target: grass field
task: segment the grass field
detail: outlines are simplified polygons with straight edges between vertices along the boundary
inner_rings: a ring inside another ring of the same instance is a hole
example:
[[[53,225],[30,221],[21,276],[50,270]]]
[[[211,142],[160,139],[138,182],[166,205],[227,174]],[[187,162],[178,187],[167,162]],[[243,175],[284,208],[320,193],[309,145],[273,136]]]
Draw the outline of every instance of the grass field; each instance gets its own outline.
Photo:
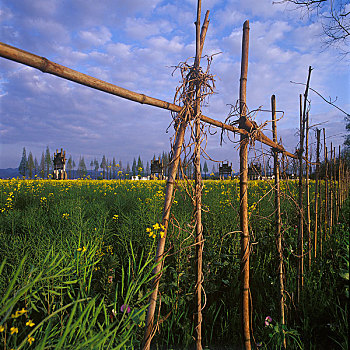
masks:
[[[145,313],[157,240],[162,231],[158,224],[161,220],[165,183],[161,181],[102,181],[0,180],[0,254],[2,263],[0,281],[0,337],[5,349],[100,349],[137,349],[142,339]],[[325,230],[320,234],[323,238],[323,254],[313,261],[310,270],[305,260],[305,284],[300,303],[296,305],[296,276],[297,216],[293,199],[297,198],[296,182],[282,182],[282,212],[287,300],[287,327],[282,331],[279,321],[278,259],[274,226],[272,182],[266,181],[250,181],[249,186],[249,212],[252,237],[251,270],[252,319],[254,348],[279,349],[283,331],[287,334],[288,349],[347,349],[348,263],[350,205],[346,202],[331,235]],[[205,307],[203,311],[203,344],[209,349],[238,348],[241,342],[239,277],[240,273],[239,182],[206,180],[203,188],[204,273]],[[191,224],[192,204],[182,184],[177,188],[167,239],[168,254],[160,286],[161,304],[159,315],[159,327],[153,342],[153,349],[190,349],[194,343],[194,320],[195,256]],[[268,315],[273,319],[267,327],[265,320]]]

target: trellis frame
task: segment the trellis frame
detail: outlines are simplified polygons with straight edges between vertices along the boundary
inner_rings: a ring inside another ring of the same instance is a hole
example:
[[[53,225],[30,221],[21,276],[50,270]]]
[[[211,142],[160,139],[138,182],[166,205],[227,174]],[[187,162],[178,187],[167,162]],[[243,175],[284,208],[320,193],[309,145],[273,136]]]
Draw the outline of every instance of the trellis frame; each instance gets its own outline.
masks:
[[[196,153],[195,157],[196,171],[196,193],[198,197],[196,204],[197,224],[197,247],[203,239],[201,235],[202,231],[200,219],[201,207],[200,203],[201,199],[200,158],[200,132],[199,125],[200,121],[241,135],[240,140],[240,201],[241,247],[242,308],[243,312],[242,322],[245,350],[251,349],[250,338],[249,282],[249,245],[248,216],[247,207],[248,203],[247,186],[247,156],[249,139],[252,132],[254,132],[254,139],[272,148],[276,157],[278,153],[301,161],[304,157],[286,151],[282,145],[277,143],[276,128],[274,132],[274,140],[269,139],[247,118],[246,101],[246,89],[248,62],[249,30],[249,21],[245,21],[243,27],[242,54],[240,88],[240,116],[238,128],[224,123],[201,114],[199,104],[196,110]],[[163,264],[164,250],[174,188],[185,132],[190,116],[181,106],[125,89],[50,61],[44,58],[0,42],[0,56],[32,67],[53,75],[114,95],[136,102],[150,105],[182,114],[182,119],[176,130],[175,141],[173,147],[173,158],[171,162],[166,188],[162,223],[165,229],[165,235],[159,238],[156,256],[157,266],[154,271],[153,292],[150,299],[151,303],[148,311],[143,349],[148,350],[152,339],[153,321],[160,277]],[[198,0],[196,30],[196,61],[195,65],[198,69],[209,21],[208,16],[208,11],[199,38],[200,8],[200,0]],[[197,331],[197,350],[201,350],[201,334]],[[201,320],[200,311],[201,306],[198,302],[198,324]],[[339,165],[339,184],[340,182],[340,175],[343,169]],[[198,274],[197,285],[201,280],[202,275]],[[283,300],[283,289],[281,285],[281,297]],[[281,256],[281,245],[279,241],[279,251]],[[276,219],[280,227],[280,218]],[[279,206],[276,196],[276,206]],[[281,304],[281,314],[284,307]],[[316,239],[315,241],[315,255],[316,253]],[[276,194],[279,198],[279,189]],[[202,271],[200,266],[197,271]],[[201,298],[200,293],[197,302]],[[306,109],[304,105],[304,114]]]

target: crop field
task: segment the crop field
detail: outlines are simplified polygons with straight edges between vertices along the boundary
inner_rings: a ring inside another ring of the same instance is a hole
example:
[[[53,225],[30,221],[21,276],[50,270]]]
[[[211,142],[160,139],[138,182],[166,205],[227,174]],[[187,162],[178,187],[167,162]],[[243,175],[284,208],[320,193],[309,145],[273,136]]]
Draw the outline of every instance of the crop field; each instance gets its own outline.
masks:
[[[163,234],[161,226],[165,181],[17,180],[0,180],[0,329],[1,349],[138,349],[142,340],[158,237]],[[253,348],[264,349],[281,349],[282,332],[287,338],[288,349],[347,349],[348,323],[348,278],[349,222],[350,212],[349,199],[345,202],[331,233],[320,225],[317,258],[312,250],[311,267],[307,255],[304,261],[304,287],[298,304],[296,300],[297,266],[297,212],[296,208],[297,186],[295,181],[281,181],[281,192],[283,244],[287,314],[285,328],[280,325],[278,262],[275,231],[273,182],[267,181],[249,181],[249,216],[251,239],[251,291]],[[239,181],[235,180],[205,180],[203,191],[203,224],[204,230],[203,281],[203,344],[208,349],[239,349],[241,342],[240,297],[240,281]],[[173,204],[166,245],[167,254],[159,289],[161,303],[156,315],[158,324],[151,349],[191,349],[194,345],[194,325],[196,270],[192,215],[193,209],[186,182],[179,182]],[[305,237],[304,250],[308,252],[308,243]],[[311,199],[314,184],[311,180]],[[311,201],[311,218],[314,207]]]

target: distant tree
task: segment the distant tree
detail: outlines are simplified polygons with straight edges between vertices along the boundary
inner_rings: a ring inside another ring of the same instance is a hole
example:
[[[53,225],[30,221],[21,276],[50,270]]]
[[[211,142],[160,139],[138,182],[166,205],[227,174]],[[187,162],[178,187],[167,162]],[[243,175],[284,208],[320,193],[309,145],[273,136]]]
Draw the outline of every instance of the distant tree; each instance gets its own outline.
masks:
[[[43,178],[45,177],[45,157],[44,152],[42,152],[41,159],[39,167],[40,171],[40,177]]]
[[[135,157],[133,160],[132,169],[131,168],[132,172],[132,175],[135,176],[136,176],[137,169],[137,165]]]
[[[121,160],[118,161],[120,162],[118,162],[120,170],[124,169],[123,168],[123,165]]]
[[[72,179],[72,176],[73,162],[71,154],[67,162],[67,169],[69,174],[69,178]]]
[[[35,176],[36,175],[39,173],[39,166],[37,158],[35,156],[34,161]]]
[[[92,159],[90,163],[91,173],[93,170],[94,166],[94,162]]]
[[[212,169],[212,173],[215,174],[216,170],[215,164],[213,164]]]
[[[31,151],[30,151],[27,162],[27,166],[29,178],[31,179],[33,176],[34,166],[35,168],[33,156]]]
[[[27,161],[26,150],[24,146],[22,153],[22,157],[19,166],[19,171],[20,175],[25,176],[26,176],[27,166]]]
[[[148,161],[147,160],[146,171],[146,176],[150,175],[150,166]]]
[[[74,171],[74,170],[76,166],[76,164],[74,160],[73,160],[72,164],[73,174],[73,178],[75,178]]]
[[[84,157],[80,157],[78,165],[78,176],[81,178],[85,176],[86,176],[87,172],[87,170],[85,162]]]
[[[112,174],[114,180],[116,178],[117,166],[116,160],[114,156],[112,162]]]
[[[97,173],[99,169],[99,163],[97,159],[95,157],[94,162],[95,177],[96,180],[97,178]]]
[[[208,171],[208,166],[206,160],[204,163],[203,170],[205,174],[205,178],[206,180],[206,176],[209,170]]]
[[[126,171],[125,169],[126,173],[126,178],[130,178],[130,171],[131,171],[129,162],[127,162]]]
[[[138,157],[137,166],[137,171],[138,175],[142,175],[143,174],[143,170],[144,168],[143,163],[140,156]]]
[[[105,155],[103,155],[102,160],[100,166],[100,167],[103,171],[103,179],[105,179],[105,174],[107,166],[107,164],[106,160]]]
[[[46,173],[46,177],[49,178],[50,170],[52,167],[52,163],[49,147],[47,146],[45,154],[45,161]]]

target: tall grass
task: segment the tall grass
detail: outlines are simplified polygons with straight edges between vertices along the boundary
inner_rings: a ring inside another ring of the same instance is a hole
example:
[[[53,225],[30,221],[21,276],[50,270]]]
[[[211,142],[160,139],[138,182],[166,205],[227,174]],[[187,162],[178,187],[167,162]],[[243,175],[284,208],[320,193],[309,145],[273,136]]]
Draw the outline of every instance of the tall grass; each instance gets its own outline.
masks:
[[[8,349],[29,347],[28,336],[35,338],[31,346],[56,348],[127,349],[137,348],[142,338],[145,311],[157,238],[153,238],[146,230],[161,220],[165,183],[160,181],[145,182],[119,181],[30,181],[13,180],[0,182],[0,254],[2,260],[0,282],[2,341]],[[349,237],[347,215],[344,211],[333,231],[324,243],[323,256],[314,262],[310,271],[306,270],[305,285],[300,304],[296,305],[294,298],[296,286],[296,212],[292,198],[296,188],[293,182],[283,182],[282,215],[285,243],[284,250],[287,298],[287,328],[281,329],[279,322],[278,256],[274,236],[273,195],[270,182],[251,181],[249,185],[249,212],[252,237],[251,274],[251,288],[253,315],[253,334],[256,346],[268,349],[278,348],[281,332],[287,333],[288,349],[340,349],[346,345],[347,325],[342,320],[347,318],[346,280],[343,273],[346,268],[346,243]],[[204,273],[205,307],[203,311],[203,343],[211,348],[227,346],[239,348],[241,330],[239,312],[239,265],[239,190],[237,181],[204,181],[203,202],[205,210],[203,217],[205,243],[204,250]],[[158,327],[153,343],[155,349],[190,348],[193,344],[194,328],[193,324],[195,277],[194,263],[195,255],[191,233],[192,203],[180,186],[176,193],[167,240],[167,258],[160,288],[161,306],[158,315]],[[27,311],[16,318],[10,316],[23,309]],[[273,318],[269,326],[264,326],[267,315]],[[18,328],[18,333],[11,334],[11,327]],[[29,320],[33,321],[34,326],[25,325]]]

